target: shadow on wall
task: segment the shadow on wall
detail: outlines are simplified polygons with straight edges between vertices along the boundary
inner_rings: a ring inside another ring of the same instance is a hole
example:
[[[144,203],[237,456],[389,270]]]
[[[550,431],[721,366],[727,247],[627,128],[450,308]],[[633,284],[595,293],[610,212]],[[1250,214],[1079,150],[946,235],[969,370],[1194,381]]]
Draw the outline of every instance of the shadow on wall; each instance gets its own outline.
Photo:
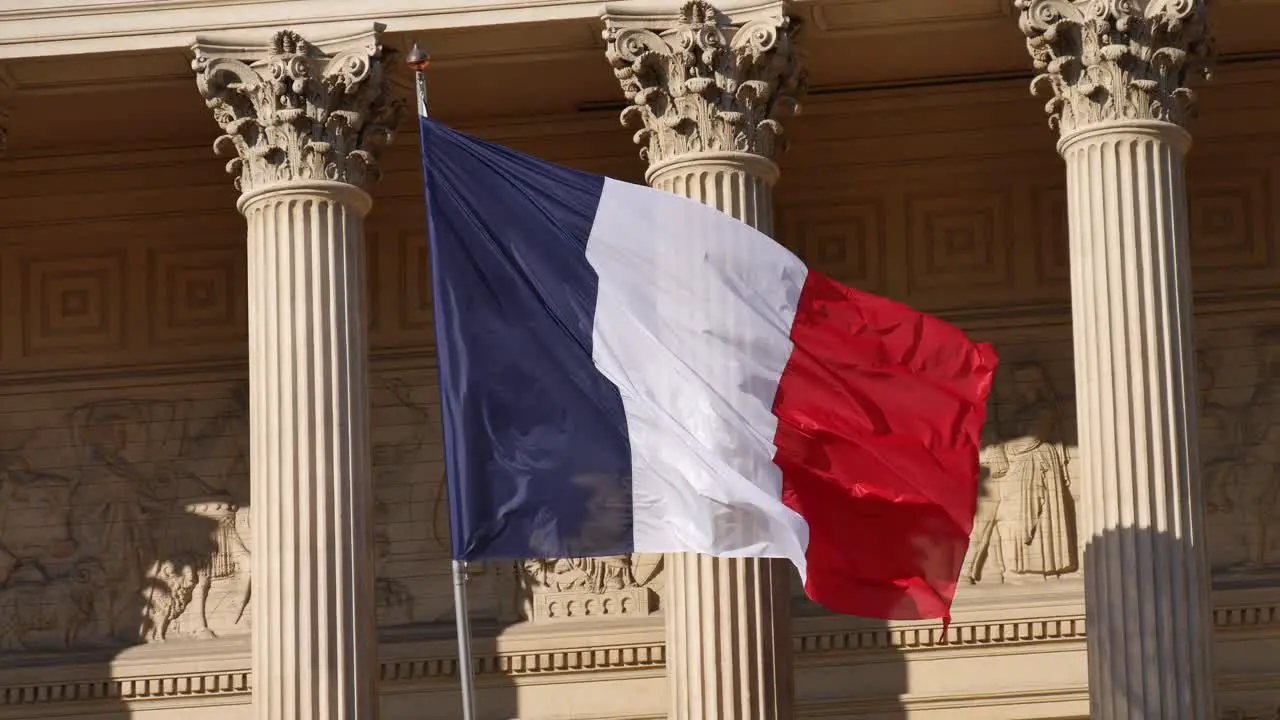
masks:
[[[57,700],[88,701],[82,711],[106,717],[127,712],[118,697],[166,694],[145,684],[128,689],[107,681],[123,649],[184,636],[209,639],[246,633],[250,590],[247,566],[251,544],[247,519],[247,435],[241,424],[247,416],[247,384],[240,383],[217,402],[211,415],[191,414],[193,403],[119,396],[91,400],[59,412],[49,411],[51,395],[9,396],[0,414],[0,667],[5,668],[0,716],[30,717],[33,707]],[[215,681],[230,691],[247,683],[246,673],[229,673]]]

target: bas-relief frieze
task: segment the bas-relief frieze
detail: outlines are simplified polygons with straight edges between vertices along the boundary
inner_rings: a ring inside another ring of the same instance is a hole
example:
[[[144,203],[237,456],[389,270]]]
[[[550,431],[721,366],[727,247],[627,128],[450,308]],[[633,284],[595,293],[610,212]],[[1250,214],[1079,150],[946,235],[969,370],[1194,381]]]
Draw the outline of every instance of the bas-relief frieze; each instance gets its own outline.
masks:
[[[244,634],[250,626],[248,561],[253,545],[247,510],[248,392],[244,382],[221,382],[191,393],[187,387],[37,394],[39,410],[0,415],[0,649],[13,651],[77,648]],[[1075,574],[1079,569],[1074,416],[1067,377],[1050,377],[1049,363],[1008,359],[998,376],[981,459],[984,479],[962,581],[981,586],[1024,584]],[[1202,450],[1214,567],[1220,577],[1280,570],[1280,474],[1280,370],[1280,331],[1264,330],[1230,344],[1234,352],[1207,350],[1200,354]],[[377,608],[382,626],[450,621],[453,610],[448,574],[447,512],[434,395],[428,371],[375,374],[372,385],[376,508]],[[476,564],[469,587],[473,614],[499,622],[647,616],[661,611],[662,556],[640,555]],[[1220,365],[1249,369],[1253,379],[1230,388],[1219,388]]]
[[[149,387],[135,390],[47,391],[5,397],[5,408],[33,407],[0,415],[0,650],[62,650],[246,634],[251,624],[249,558],[254,546],[248,512],[248,391],[243,380]],[[430,544],[430,495],[439,466],[431,404],[421,399],[436,392],[426,382],[415,388],[396,376],[373,378],[376,523],[377,607],[380,624],[390,626],[433,620],[445,610],[417,601],[424,588],[447,583],[448,564]]]
[[[167,640],[176,636],[206,637],[243,632],[250,587],[246,567],[252,545],[246,509],[247,388],[242,383],[227,385],[219,395],[201,400],[169,400],[127,393],[77,400],[63,411],[9,413],[0,432],[0,648],[11,650],[60,649]]]
[[[519,563],[519,607],[521,618],[534,621],[559,620],[589,617],[644,616],[657,612],[661,586],[662,555],[632,554],[597,558],[534,560]]]
[[[1217,579],[1237,580],[1273,575],[1280,570],[1280,327],[1271,327],[1241,332],[1229,351],[1201,350],[1198,359],[1201,463],[1209,531],[1211,560]]]
[[[1050,379],[1044,364],[1014,360],[999,370],[980,460],[983,478],[970,546],[960,580],[976,585],[1013,584],[1078,574],[1081,556],[1077,520],[1079,463],[1075,455],[1074,409],[1068,396],[1056,388],[1071,386],[1071,377]],[[1199,442],[1211,562],[1217,581],[1272,580],[1280,570],[1280,326],[1207,333],[1197,354]]]
[[[1044,363],[1007,361],[998,373],[980,458],[982,483],[970,546],[960,581],[983,586],[1019,584],[1079,573],[1082,541],[1077,524],[1079,463],[1075,453],[1074,408],[1068,395],[1056,389],[1072,385],[1070,376],[1051,379]],[[1210,559],[1217,581],[1273,580],[1280,571],[1280,327],[1254,327],[1205,334],[1197,357],[1199,388],[1199,445],[1208,526]]]

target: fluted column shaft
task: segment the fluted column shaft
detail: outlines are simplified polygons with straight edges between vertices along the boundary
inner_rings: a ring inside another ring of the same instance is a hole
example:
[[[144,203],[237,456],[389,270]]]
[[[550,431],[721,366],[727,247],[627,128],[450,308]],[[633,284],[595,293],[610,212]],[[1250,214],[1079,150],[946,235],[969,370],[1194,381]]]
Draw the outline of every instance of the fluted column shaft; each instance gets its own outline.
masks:
[[[368,429],[367,358],[363,218],[370,206],[369,195],[347,184],[321,183],[290,185],[249,196],[241,204],[248,226],[248,274],[250,335],[251,447],[254,607],[252,635],[255,716],[261,720],[367,720],[376,717],[376,635],[374,597],[371,470]]]
[[[1059,146],[1067,166],[1075,366],[1080,443],[1086,590],[1092,718],[1096,720],[1199,720],[1215,717],[1209,655],[1212,638],[1201,491],[1197,473],[1195,393],[1184,159],[1191,138],[1180,126],[1155,120],[1105,123],[1064,137]]]
[[[772,720],[792,717],[793,697],[790,626],[790,566],[786,561],[748,558],[721,558],[689,553],[667,555],[666,659],[670,681],[670,717],[674,720]],[[647,175],[650,186],[708,204],[768,234],[772,229],[772,187],[778,173],[773,162],[753,154],[708,152],[654,165]],[[726,305],[726,314],[735,309]]]

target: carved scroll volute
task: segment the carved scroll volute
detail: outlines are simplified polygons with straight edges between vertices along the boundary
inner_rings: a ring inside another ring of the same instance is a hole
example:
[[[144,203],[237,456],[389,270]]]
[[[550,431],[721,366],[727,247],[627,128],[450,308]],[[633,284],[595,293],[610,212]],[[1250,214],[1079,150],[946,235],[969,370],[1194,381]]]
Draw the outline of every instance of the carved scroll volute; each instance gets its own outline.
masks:
[[[235,187],[246,194],[282,182],[329,180],[366,188],[378,179],[377,150],[390,141],[402,103],[394,100],[384,69],[387,53],[372,33],[334,44],[339,47],[328,54],[290,30],[277,32],[268,48],[248,49],[198,42],[193,47],[197,87],[224,133],[214,143],[215,154],[232,157],[226,171],[235,177]]]
[[[642,146],[641,156],[652,164],[697,152],[747,152],[771,159],[783,146],[780,116],[797,110],[807,82],[795,43],[798,23],[783,13],[781,2],[774,12],[736,24],[703,0],[688,0],[674,21],[624,14],[626,7],[605,13],[606,55],[629,103],[621,118],[625,126],[640,125],[633,139]]]
[[[1029,51],[1038,74],[1032,83],[1032,93],[1051,96],[1046,105],[1051,124],[1065,135],[1097,123],[1130,120],[1160,121],[1184,125],[1194,112],[1195,94],[1188,84],[1194,74],[1208,76],[1213,47],[1206,16],[1207,0],[1015,0]]]

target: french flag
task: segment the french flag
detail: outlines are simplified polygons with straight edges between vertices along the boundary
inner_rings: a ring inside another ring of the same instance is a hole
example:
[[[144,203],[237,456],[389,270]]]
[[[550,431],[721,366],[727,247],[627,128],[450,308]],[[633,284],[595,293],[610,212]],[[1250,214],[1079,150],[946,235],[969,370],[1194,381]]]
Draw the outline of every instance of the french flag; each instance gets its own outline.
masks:
[[[997,359],[992,349],[936,318],[836,283],[813,270],[769,237],[715,209],[671,194],[565,168],[463,134],[421,117],[440,385],[453,553],[460,560],[607,556],[638,552],[786,558],[796,566],[810,598],[836,612],[886,619],[947,618],[975,514],[980,434]]]

